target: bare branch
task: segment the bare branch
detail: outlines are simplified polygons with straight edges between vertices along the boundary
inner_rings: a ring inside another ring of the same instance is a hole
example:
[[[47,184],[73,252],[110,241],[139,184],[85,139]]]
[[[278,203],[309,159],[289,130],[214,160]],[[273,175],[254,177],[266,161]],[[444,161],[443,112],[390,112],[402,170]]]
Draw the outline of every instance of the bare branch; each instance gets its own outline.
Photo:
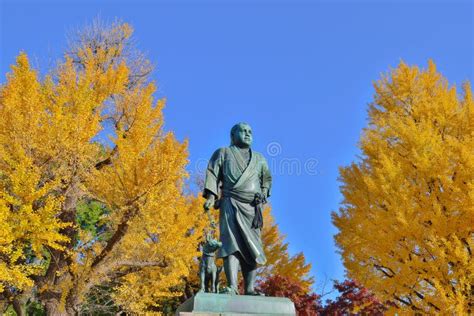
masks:
[[[120,261],[116,263],[116,265],[124,267],[138,268],[151,267],[159,267],[164,268],[168,266],[164,259],[163,261],[153,261],[149,262],[145,261]]]

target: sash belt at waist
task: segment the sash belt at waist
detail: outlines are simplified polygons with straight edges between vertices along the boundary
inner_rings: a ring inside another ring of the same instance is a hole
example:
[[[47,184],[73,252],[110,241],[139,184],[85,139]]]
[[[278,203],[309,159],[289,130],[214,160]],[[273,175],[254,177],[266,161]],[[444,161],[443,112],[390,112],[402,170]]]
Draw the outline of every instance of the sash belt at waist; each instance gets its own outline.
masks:
[[[261,229],[263,226],[263,217],[262,210],[263,206],[266,202],[265,197],[260,193],[255,193],[252,197],[252,194],[246,194],[238,193],[234,191],[230,190],[222,190],[222,197],[229,197],[243,203],[249,203],[255,207],[255,214],[254,218],[252,222],[252,228],[257,229]]]

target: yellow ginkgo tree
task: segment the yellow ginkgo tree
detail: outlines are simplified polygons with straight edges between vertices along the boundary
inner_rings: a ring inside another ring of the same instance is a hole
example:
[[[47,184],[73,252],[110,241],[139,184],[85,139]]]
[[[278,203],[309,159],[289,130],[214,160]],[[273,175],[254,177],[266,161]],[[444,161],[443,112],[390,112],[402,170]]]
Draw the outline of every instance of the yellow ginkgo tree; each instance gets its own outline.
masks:
[[[349,276],[373,291],[383,301],[391,301],[398,312],[463,315],[474,313],[474,106],[470,84],[466,83],[461,94],[440,75],[432,61],[424,71],[402,63],[379,81],[375,83],[375,98],[369,109],[369,123],[359,144],[362,152],[360,161],[341,169],[342,192],[344,199],[339,213],[333,214],[333,220],[339,231],[336,237]]]
[[[93,288],[103,283],[113,281],[116,286],[111,294],[117,304],[129,311],[140,313],[154,305],[159,297],[176,294],[169,290],[189,273],[206,220],[201,211],[201,201],[183,195],[183,182],[186,177],[187,145],[176,140],[172,133],[163,131],[163,100],[154,101],[155,84],[149,81],[150,63],[130,53],[131,27],[126,24],[116,23],[105,29],[95,26],[82,33],[60,65],[43,78],[30,66],[27,54],[21,53],[0,90],[0,301],[14,303],[25,295],[33,297],[45,306],[48,315],[75,315]],[[95,202],[104,210],[96,224],[102,228],[95,231],[84,229],[78,216],[79,204]]]

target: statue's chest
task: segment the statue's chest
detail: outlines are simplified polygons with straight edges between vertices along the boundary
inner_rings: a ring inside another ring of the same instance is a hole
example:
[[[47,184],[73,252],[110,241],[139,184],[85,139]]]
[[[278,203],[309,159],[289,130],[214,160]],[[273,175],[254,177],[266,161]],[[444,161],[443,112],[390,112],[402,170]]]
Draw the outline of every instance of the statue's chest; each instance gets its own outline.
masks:
[[[243,173],[243,169],[242,171],[241,168],[238,164],[236,160],[228,157],[224,160],[223,169],[223,176],[232,182],[236,182],[240,177]],[[245,168],[247,167],[246,165]]]

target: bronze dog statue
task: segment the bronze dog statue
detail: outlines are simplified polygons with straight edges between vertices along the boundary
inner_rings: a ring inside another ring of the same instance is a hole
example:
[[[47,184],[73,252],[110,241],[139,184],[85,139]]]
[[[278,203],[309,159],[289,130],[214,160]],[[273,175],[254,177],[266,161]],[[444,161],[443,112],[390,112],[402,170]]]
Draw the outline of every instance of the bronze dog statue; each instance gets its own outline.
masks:
[[[222,271],[222,267],[217,267],[215,262],[216,252],[222,245],[222,243],[214,238],[209,234],[207,234],[205,243],[202,246],[202,254],[199,273],[201,283],[201,287],[199,292],[204,292],[217,293],[218,289],[219,277],[220,272]]]

